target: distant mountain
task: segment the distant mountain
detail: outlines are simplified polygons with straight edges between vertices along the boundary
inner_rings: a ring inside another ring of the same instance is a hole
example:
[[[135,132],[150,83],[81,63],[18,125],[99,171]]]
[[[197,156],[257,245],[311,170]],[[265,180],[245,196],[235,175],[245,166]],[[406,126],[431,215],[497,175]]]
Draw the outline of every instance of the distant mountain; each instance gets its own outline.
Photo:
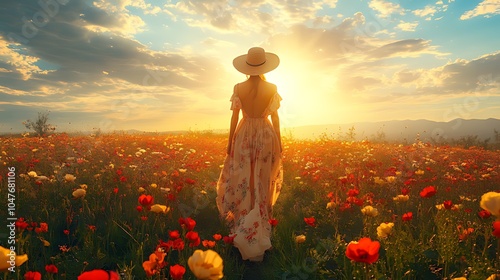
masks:
[[[297,138],[316,138],[323,135],[333,137],[337,139],[347,139],[351,129],[354,134],[356,140],[372,140],[377,139],[391,141],[406,141],[413,142],[417,137],[423,141],[437,140],[442,139],[446,140],[459,139],[463,137],[473,136],[477,136],[479,141],[489,139],[495,142],[495,130],[500,133],[500,120],[491,118],[482,120],[478,119],[465,120],[460,118],[447,122],[438,122],[426,120],[399,120],[375,122],[360,122],[344,124],[314,125],[283,129],[283,135],[290,134]]]

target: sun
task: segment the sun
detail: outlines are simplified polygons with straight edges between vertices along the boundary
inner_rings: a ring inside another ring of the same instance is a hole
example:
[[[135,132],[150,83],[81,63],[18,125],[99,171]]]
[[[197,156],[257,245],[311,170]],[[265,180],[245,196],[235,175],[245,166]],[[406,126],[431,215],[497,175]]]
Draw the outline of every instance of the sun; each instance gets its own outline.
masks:
[[[290,127],[338,122],[343,117],[338,113],[344,110],[339,110],[343,105],[339,97],[335,95],[336,80],[334,75],[330,75],[312,67],[310,63],[296,59],[284,57],[279,67],[273,71],[266,74],[267,81],[276,84],[278,92],[283,99],[281,104],[280,113],[280,119],[282,119],[284,127]]]

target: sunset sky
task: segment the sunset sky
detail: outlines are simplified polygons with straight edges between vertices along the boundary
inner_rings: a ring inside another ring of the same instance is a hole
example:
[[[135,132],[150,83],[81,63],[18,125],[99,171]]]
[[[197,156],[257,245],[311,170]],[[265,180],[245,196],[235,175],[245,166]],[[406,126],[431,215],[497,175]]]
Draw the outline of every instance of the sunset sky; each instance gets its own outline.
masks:
[[[163,0],[2,0],[0,11],[0,133],[25,131],[22,121],[36,118],[38,112],[50,111],[50,122],[58,127],[56,131],[78,131],[135,129],[150,131],[227,129],[230,121],[229,100],[234,84],[246,78],[232,67],[232,59],[255,45],[280,55],[281,65],[266,78],[277,85],[283,100],[279,111],[283,127],[324,124],[413,119],[447,121],[457,118],[473,119],[500,118],[500,37],[497,32],[500,25],[500,0],[418,0],[323,0],[268,1],[250,0],[183,0],[179,1]]]

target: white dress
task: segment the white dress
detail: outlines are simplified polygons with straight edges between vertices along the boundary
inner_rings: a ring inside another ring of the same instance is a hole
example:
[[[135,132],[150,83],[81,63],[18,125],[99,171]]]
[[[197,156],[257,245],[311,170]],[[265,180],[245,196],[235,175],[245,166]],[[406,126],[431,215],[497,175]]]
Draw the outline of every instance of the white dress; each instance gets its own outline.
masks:
[[[217,204],[220,214],[228,223],[232,234],[236,234],[233,245],[238,248],[244,260],[261,261],[265,251],[271,247],[271,226],[268,221],[272,216],[272,208],[278,197],[282,186],[283,178],[282,156],[279,139],[268,117],[280,107],[281,96],[276,92],[271,99],[268,105],[260,117],[249,117],[242,108],[237,92],[231,97],[231,109],[242,109],[243,116],[235,131],[230,153],[226,157],[217,185]]]

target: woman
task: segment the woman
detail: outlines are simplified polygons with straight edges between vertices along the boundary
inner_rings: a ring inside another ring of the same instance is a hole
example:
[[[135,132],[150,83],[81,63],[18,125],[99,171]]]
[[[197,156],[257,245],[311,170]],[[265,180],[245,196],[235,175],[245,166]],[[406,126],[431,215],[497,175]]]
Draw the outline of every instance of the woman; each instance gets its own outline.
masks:
[[[277,55],[265,52],[263,48],[256,47],[249,49],[248,54],[240,56],[234,59],[233,64],[238,71],[249,76],[246,81],[235,85],[233,94],[230,100],[232,113],[227,154],[217,186],[217,205],[221,215],[228,223],[232,234],[236,235],[234,239],[234,246],[238,248],[244,260],[262,261],[265,251],[271,248],[271,226],[268,221],[272,216],[272,208],[280,192],[283,178],[282,169],[282,148],[278,112],[281,99],[274,84],[265,81],[263,74],[275,69],[279,64],[279,59]],[[238,124],[240,109],[243,117]]]

